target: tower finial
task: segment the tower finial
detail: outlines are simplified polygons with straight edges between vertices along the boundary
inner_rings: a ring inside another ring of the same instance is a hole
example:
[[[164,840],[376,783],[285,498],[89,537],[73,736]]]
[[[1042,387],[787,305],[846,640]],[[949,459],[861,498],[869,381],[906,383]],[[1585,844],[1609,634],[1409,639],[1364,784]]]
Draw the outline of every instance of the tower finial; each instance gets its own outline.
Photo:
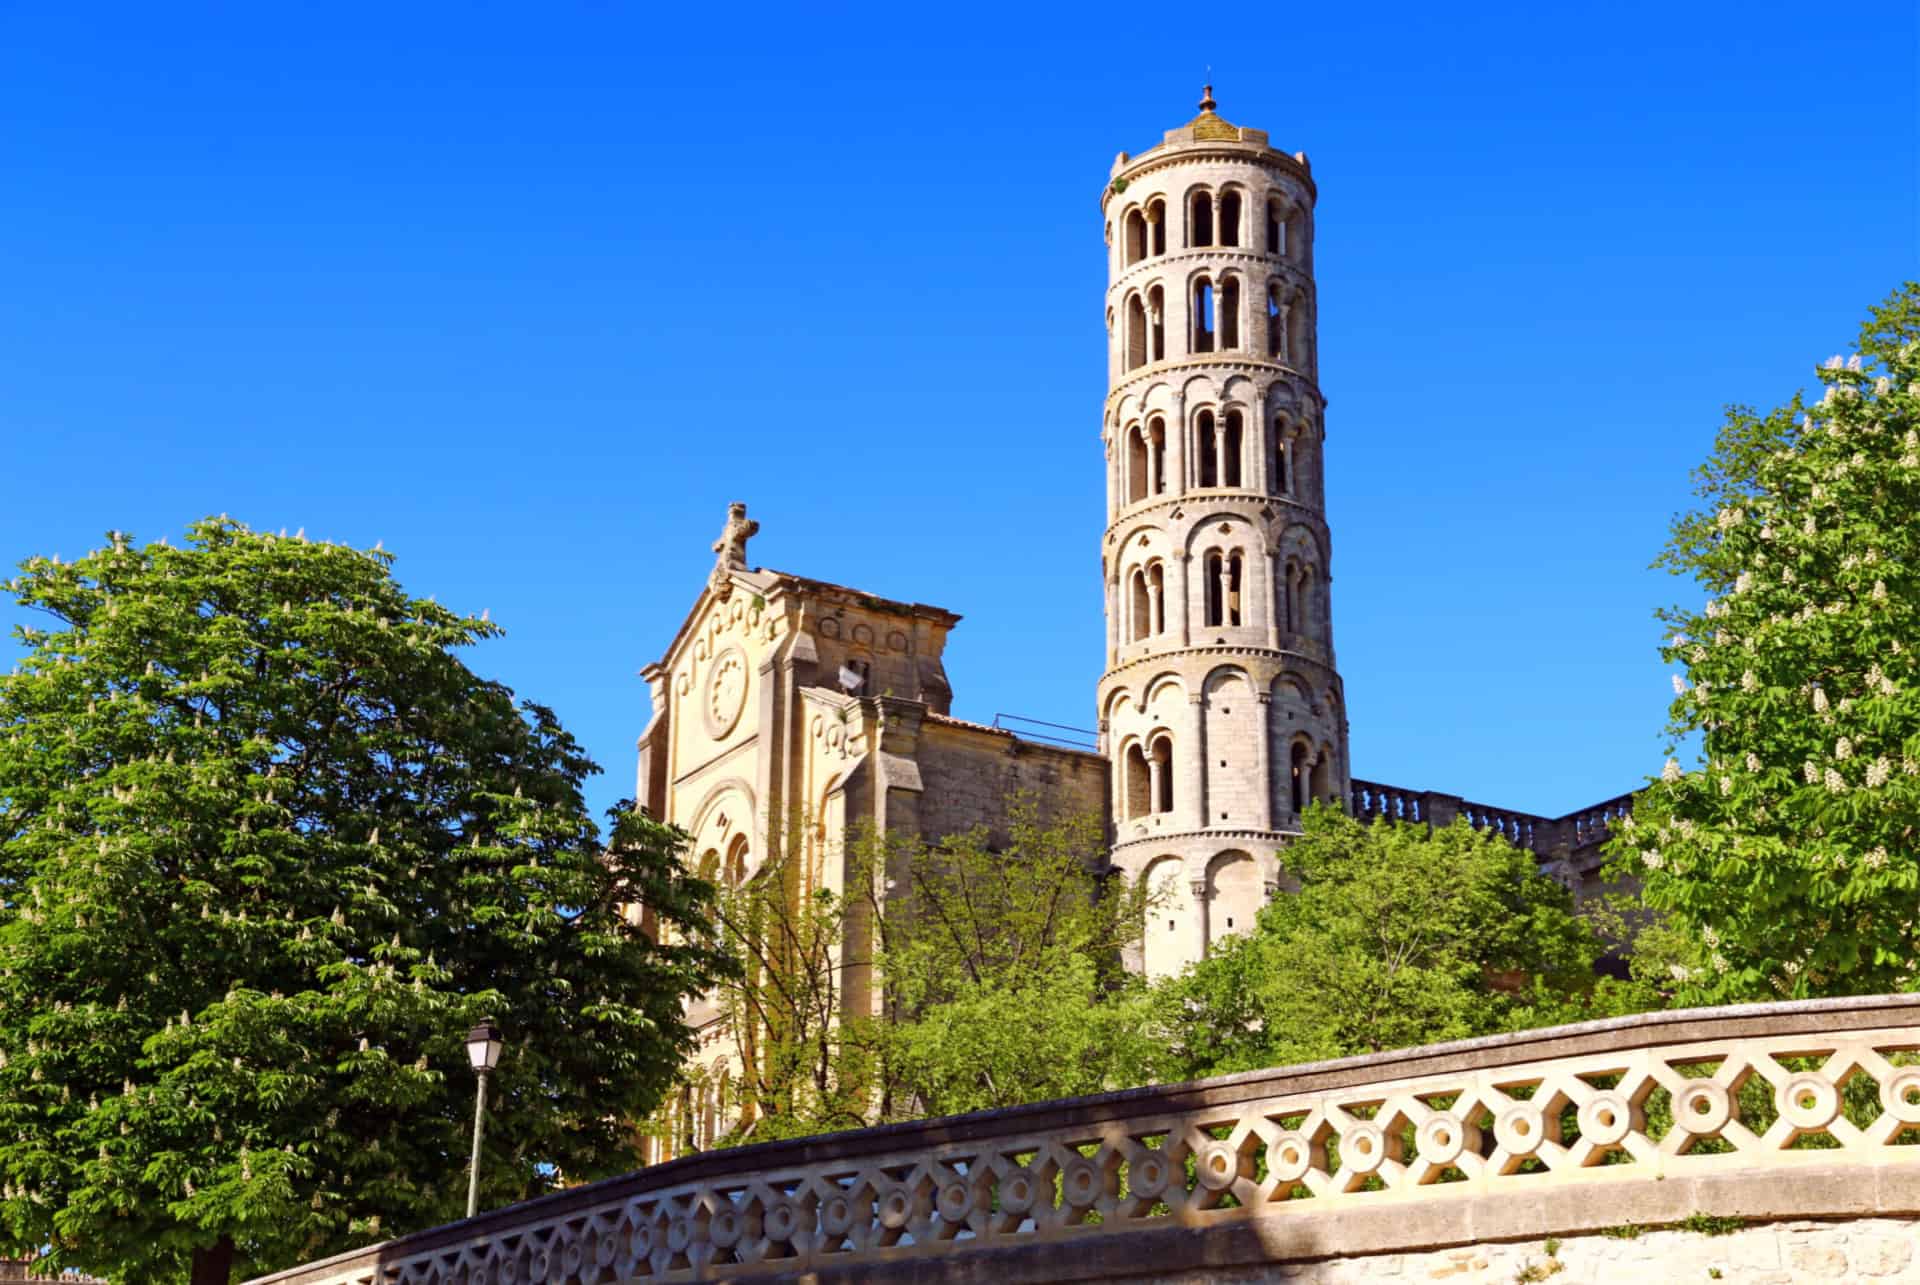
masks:
[[[1203,88],[1203,96],[1198,108],[1203,112],[1212,112],[1216,110],[1217,104],[1214,99],[1211,84],[1206,84]]]

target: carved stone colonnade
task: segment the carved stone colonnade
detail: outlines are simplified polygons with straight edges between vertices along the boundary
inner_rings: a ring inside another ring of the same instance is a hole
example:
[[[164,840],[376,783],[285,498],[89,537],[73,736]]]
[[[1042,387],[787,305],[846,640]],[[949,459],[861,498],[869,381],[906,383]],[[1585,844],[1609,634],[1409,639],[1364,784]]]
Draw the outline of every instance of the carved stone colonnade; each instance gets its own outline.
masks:
[[[635,1280],[988,1281],[1275,1279],[1273,1265],[1590,1234],[1613,1226],[1678,1224],[1696,1215],[1753,1220],[1911,1218],[1920,1210],[1920,994],[1667,1012],[696,1155],[261,1279],[278,1285],[599,1285]]]

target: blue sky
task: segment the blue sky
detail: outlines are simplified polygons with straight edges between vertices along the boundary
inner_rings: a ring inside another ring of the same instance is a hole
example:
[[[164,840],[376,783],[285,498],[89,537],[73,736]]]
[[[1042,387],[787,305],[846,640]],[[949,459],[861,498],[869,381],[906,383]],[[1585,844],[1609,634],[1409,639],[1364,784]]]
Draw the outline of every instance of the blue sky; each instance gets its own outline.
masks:
[[[1916,31],[1913,5],[1279,6],[921,7],[546,5],[8,5],[0,18],[0,563],[91,548],[113,526],[151,540],[210,512],[394,551],[406,587],[506,624],[470,662],[557,710],[603,766],[597,808],[628,792],[648,700],[635,671],[659,654],[702,584],[729,499],[763,522],[752,561],[962,612],[947,655],[957,714],[1089,724],[1101,658],[1102,185],[1115,152],[1143,150],[1190,116],[1209,65],[1223,115],[1309,153],[1320,188],[1317,254],[1336,636],[1359,776],[1554,815],[1615,794],[1658,768],[1668,687],[1651,610],[1687,588],[1647,567],[1728,402],[1780,402],[1849,341],[1866,307],[1916,272]]]

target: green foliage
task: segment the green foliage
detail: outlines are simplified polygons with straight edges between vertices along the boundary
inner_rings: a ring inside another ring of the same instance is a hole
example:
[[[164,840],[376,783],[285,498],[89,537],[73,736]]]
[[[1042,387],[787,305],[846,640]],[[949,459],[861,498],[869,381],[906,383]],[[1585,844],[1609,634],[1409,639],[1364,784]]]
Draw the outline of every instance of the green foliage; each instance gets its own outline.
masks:
[[[1700,509],[1677,516],[1659,565],[1695,579],[1708,596],[1701,608],[1672,607],[1659,613],[1672,629],[1662,655],[1680,667],[1668,726],[1676,738],[1699,735],[1705,763],[1687,772],[1674,760],[1641,796],[1610,848],[1616,872],[1639,877],[1649,906],[1674,915],[1698,944],[1701,965],[1684,970],[1683,1000],[1704,1002],[1909,989],[1916,978],[1915,902],[1920,873],[1920,537],[1920,285],[1909,283],[1870,314],[1853,359],[1835,358],[1818,372],[1824,397],[1811,407],[1799,397],[1766,414],[1730,407],[1711,458],[1697,473]]]
[[[1368,826],[1324,805],[1308,810],[1303,836],[1280,854],[1299,891],[1279,896],[1264,909],[1252,934],[1229,940],[1160,994],[1161,1026],[1174,1033],[1174,1075],[1192,1076],[1261,1068],[1569,1021],[1658,1005],[1657,994],[1592,976],[1603,945],[1591,926],[1574,915],[1568,893],[1537,871],[1534,856],[1461,821],[1444,829],[1380,820]]]
[[[1748,1225],[1748,1220],[1740,1217],[1724,1217],[1695,1212],[1677,1224],[1679,1229],[1707,1236],[1720,1236],[1734,1233]]]
[[[1650,1228],[1639,1224],[1623,1224],[1600,1229],[1599,1234],[1607,1238],[1630,1240],[1637,1239]]]
[[[269,1270],[461,1214],[474,1085],[461,1040],[476,1018],[497,1015],[510,1038],[493,1086],[483,1197],[489,1205],[525,1198],[555,1182],[619,1172],[635,1162],[627,1120],[653,1109],[690,1045],[681,1005],[723,962],[700,944],[656,946],[625,919],[622,903],[642,900],[662,924],[700,921],[709,891],[680,872],[677,834],[621,808],[604,851],[578,788],[593,766],[550,712],[472,674],[453,653],[499,629],[402,593],[383,554],[263,535],[224,519],[195,523],[188,547],[135,546],[123,535],[73,564],[31,558],[8,588],[51,623],[18,631],[30,655],[0,686],[0,1250],[53,1246],[48,1266],[76,1266],[132,1282]]]
[[[1145,984],[1121,967],[1122,954],[1140,935],[1145,896],[1102,874],[1107,850],[1097,816],[1044,820],[1031,800],[1016,800],[1003,845],[982,829],[930,841],[856,826],[841,863],[817,854],[784,856],[720,897],[724,940],[743,963],[722,994],[742,1073],[748,1122],[730,1141],[761,1140],[1092,1092],[1151,1079]]]

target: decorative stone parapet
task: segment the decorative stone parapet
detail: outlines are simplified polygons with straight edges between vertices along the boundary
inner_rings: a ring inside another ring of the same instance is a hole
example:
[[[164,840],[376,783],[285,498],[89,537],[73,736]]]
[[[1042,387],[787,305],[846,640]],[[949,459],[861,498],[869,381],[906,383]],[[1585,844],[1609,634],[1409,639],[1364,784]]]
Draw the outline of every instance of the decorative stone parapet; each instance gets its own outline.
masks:
[[[966,1281],[1263,1279],[1260,1265],[1422,1251],[1711,1219],[1830,1219],[1920,1215],[1920,994],[1666,1012],[697,1155],[262,1279],[281,1285],[426,1285],[751,1279]]]

